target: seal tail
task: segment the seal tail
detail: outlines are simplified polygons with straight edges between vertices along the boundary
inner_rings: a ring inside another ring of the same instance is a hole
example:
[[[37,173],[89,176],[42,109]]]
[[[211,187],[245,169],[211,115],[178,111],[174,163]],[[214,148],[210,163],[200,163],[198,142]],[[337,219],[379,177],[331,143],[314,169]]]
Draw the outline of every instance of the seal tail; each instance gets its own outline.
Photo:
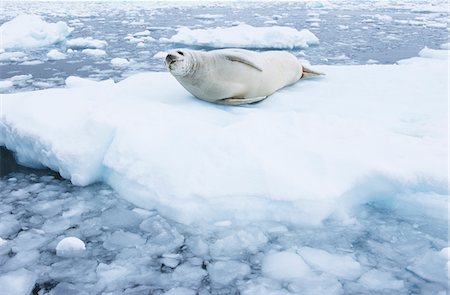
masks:
[[[306,67],[302,65],[302,75],[300,79],[311,77],[324,75],[326,74],[321,72],[315,71]]]

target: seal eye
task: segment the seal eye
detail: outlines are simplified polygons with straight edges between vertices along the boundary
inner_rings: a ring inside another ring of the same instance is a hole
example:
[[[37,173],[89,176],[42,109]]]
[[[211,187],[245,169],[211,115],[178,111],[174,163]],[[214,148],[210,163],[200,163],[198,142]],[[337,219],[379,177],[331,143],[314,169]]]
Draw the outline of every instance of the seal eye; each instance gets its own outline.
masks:
[[[184,56],[184,53],[181,51],[177,51],[177,53],[183,56]]]

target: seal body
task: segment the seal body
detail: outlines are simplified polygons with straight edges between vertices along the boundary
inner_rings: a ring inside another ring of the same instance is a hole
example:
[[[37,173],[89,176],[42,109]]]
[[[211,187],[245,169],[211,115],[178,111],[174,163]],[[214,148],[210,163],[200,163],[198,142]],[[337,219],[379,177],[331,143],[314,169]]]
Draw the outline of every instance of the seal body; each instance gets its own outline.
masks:
[[[306,74],[316,75],[321,74],[304,68],[294,55],[283,51],[276,51],[258,52],[241,49],[228,49],[214,50],[206,52],[186,49],[177,49],[168,53],[165,62],[169,70],[182,86],[199,99],[211,102],[235,105],[257,102],[264,99],[279,89],[296,82]]]

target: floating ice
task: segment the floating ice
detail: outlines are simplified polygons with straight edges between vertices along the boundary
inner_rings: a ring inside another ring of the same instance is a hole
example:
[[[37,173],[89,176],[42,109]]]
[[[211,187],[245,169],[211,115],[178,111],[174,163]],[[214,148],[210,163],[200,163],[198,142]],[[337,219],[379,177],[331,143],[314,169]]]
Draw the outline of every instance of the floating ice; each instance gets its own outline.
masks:
[[[124,58],[114,58],[111,60],[111,64],[114,66],[120,67],[128,65],[130,63],[128,59]]]
[[[26,54],[22,52],[5,52],[0,54],[0,62],[9,61],[19,61],[23,60],[26,56]]]
[[[389,273],[374,269],[375,270],[371,270],[364,274],[359,278],[359,282],[366,288],[372,290],[376,290],[391,289],[398,290],[404,288],[404,284],[402,280],[397,280]]]
[[[360,264],[356,261],[349,255],[341,255],[331,254],[324,250],[307,247],[303,247],[298,250],[298,252],[307,264],[318,270],[323,271],[327,273],[332,274],[339,278],[350,280],[357,278],[361,273],[361,268]]]
[[[106,52],[104,50],[100,49],[85,49],[81,51],[83,53],[90,56],[97,57],[101,57],[106,55]]]
[[[63,53],[55,49],[51,49],[47,54],[47,58],[48,56],[49,60],[61,60],[66,58],[66,54]]]
[[[56,23],[48,23],[44,21],[37,15],[28,15],[24,14],[18,16],[11,20],[2,24],[0,27],[0,34],[2,37],[2,47],[6,49],[17,48],[29,48],[45,46],[62,41],[74,30],[68,26],[65,22],[60,21]]]
[[[251,271],[249,265],[235,261],[218,261],[208,265],[207,270],[209,274],[209,277],[213,283],[225,285],[230,284],[234,280],[238,278],[242,278],[250,274]]]
[[[306,29],[298,31],[294,28],[281,26],[263,27],[256,27],[246,24],[240,24],[236,26],[224,28],[192,29],[185,27],[179,28],[176,34],[169,38],[160,38],[160,41],[181,44],[199,46],[216,47],[220,48],[227,47],[258,48],[293,49],[294,48],[306,48],[310,46],[319,44],[319,39],[313,33]]]
[[[37,277],[37,275],[32,272],[22,268],[18,270],[6,273],[0,274],[0,294],[17,295],[26,295],[30,294],[35,284]]]
[[[267,277],[272,278],[277,280],[288,281],[302,278],[310,275],[310,269],[303,259],[298,254],[290,252],[282,251],[284,252],[276,252],[267,254],[262,263],[262,273]]]
[[[56,247],[56,252],[58,256],[67,257],[74,257],[81,256],[85,250],[85,243],[78,238],[74,237],[67,237],[59,241],[59,242]]]
[[[13,87],[13,82],[9,80],[3,80],[1,81],[0,82],[0,90],[3,90]]]
[[[107,46],[107,42],[102,40],[95,39],[91,37],[83,38],[79,38],[71,39],[66,41],[65,45],[69,48],[74,49],[101,49]]]
[[[352,207],[390,195],[399,207],[441,216],[447,202],[443,192],[446,176],[447,134],[446,119],[447,64],[445,60],[419,57],[400,65],[324,66],[317,68],[327,73],[324,78],[305,80],[279,91],[260,104],[234,108],[205,103],[194,98],[167,73],[141,73],[118,83],[110,81],[96,82],[74,77],[67,79],[65,88],[3,95],[3,110],[0,127],[0,144],[15,152],[19,162],[33,167],[48,166],[79,186],[103,180],[113,186],[122,196],[139,206],[149,209],[157,208],[163,215],[184,223],[208,220],[252,219],[317,225],[331,216],[345,221]],[[249,228],[244,231],[219,237],[211,246],[212,256],[219,258],[236,249],[253,253],[269,239],[258,229]],[[177,242],[170,247],[182,244],[183,236],[162,225],[161,234],[151,238]],[[159,222],[155,216],[141,222],[140,227],[152,231]],[[427,186],[426,198],[405,193]],[[124,232],[106,243],[115,249]],[[168,249],[154,248],[154,252],[169,253]],[[416,75],[426,71],[428,75]]]

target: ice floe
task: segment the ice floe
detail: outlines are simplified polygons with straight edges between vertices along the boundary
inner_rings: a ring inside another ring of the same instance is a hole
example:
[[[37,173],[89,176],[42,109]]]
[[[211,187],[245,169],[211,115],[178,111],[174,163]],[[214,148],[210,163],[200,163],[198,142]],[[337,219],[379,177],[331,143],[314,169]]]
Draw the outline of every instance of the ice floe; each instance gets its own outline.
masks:
[[[180,44],[196,46],[219,47],[219,48],[228,47],[261,48],[287,49],[298,48],[306,48],[312,45],[317,45],[320,41],[313,33],[306,29],[298,30],[294,28],[281,26],[257,27],[242,23],[238,25],[230,27],[222,27],[203,29],[192,29],[185,27],[179,28],[176,34],[169,38],[160,38],[160,42],[168,42]]]
[[[420,185],[425,178],[435,184],[436,198],[420,205],[438,212],[446,200],[439,197],[446,177],[445,159],[447,151],[446,134],[446,62],[440,59],[417,57],[398,65],[334,66],[322,66],[317,68],[327,73],[327,77],[302,81],[271,96],[264,102],[253,106],[233,108],[204,103],[192,97],[167,73],[141,73],[118,83],[110,81],[95,82],[74,77],[67,79],[65,89],[53,89],[4,95],[0,143],[15,152],[20,163],[33,167],[48,166],[79,186],[102,180],[110,184],[127,199],[144,208],[156,208],[165,215],[182,222],[215,219],[219,221],[232,218],[259,219],[310,224],[318,224],[331,215],[345,217],[345,208],[377,197],[380,182],[395,182],[400,191]],[[114,247],[127,232],[117,232],[105,244]],[[251,238],[256,241],[265,241],[256,231]],[[218,243],[214,255],[221,256],[223,250]],[[238,244],[248,238],[229,237]],[[353,197],[363,189],[363,196]]]
[[[107,42],[103,40],[95,39],[91,37],[87,37],[85,38],[79,37],[81,38],[77,38],[71,39],[66,41],[65,45],[69,48],[74,49],[102,49],[107,46]]]
[[[51,49],[47,54],[47,58],[48,56],[49,60],[62,60],[66,58],[67,57],[66,54],[65,54],[61,52],[56,49]]]
[[[2,37],[2,42],[1,47],[6,49],[21,48],[31,48],[44,46],[63,41],[72,31],[73,29],[68,26],[65,22],[60,21],[56,23],[49,23],[43,20],[38,15],[28,15],[24,14],[17,16],[11,20],[4,23],[0,26],[0,34]]]

